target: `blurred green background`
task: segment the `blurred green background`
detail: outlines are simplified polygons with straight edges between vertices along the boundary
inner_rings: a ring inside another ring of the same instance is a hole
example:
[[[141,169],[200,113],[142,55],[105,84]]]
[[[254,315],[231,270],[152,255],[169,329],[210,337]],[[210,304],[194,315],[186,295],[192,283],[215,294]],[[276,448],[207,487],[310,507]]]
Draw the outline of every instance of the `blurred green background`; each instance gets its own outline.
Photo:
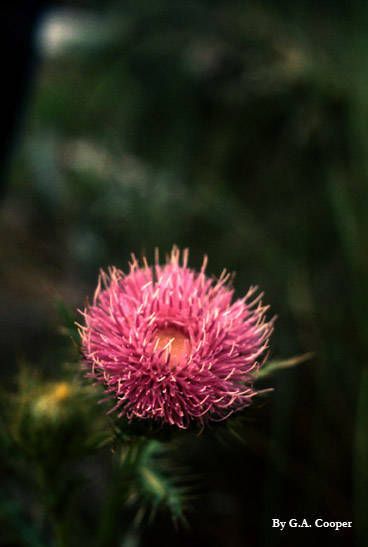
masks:
[[[316,356],[308,363],[273,377],[274,392],[255,414],[245,444],[198,440],[198,449],[189,462],[194,473],[205,477],[201,495],[192,504],[189,529],[174,529],[169,519],[162,516],[138,538],[131,536],[115,545],[239,546],[252,545],[273,546],[286,544],[280,531],[271,528],[271,518],[320,517],[329,520],[352,520],[361,545],[366,545],[368,397],[367,349],[368,321],[368,8],[364,2],[263,2],[158,0],[114,2],[65,2],[42,10],[35,22],[29,54],[32,59],[28,93],[18,106],[18,126],[6,169],[0,213],[0,318],[4,381],[11,385],[20,361],[52,375],[66,357],[65,340],[58,334],[59,317],[54,304],[62,300],[71,310],[82,306],[94,289],[99,268],[112,264],[124,268],[132,251],[152,258],[154,246],[168,252],[173,244],[190,247],[192,266],[199,267],[203,253],[209,254],[209,273],[219,275],[223,267],[236,272],[236,293],[241,296],[250,284],[259,284],[278,319],[272,341],[272,357],[284,358],[312,351]],[[5,513],[4,545],[22,545]],[[298,530],[288,532],[299,545],[310,544],[311,531]],[[332,531],[322,530],[323,542],[337,542]],[[346,532],[339,532],[346,545],[353,545]],[[33,512],[26,499],[24,512]]]

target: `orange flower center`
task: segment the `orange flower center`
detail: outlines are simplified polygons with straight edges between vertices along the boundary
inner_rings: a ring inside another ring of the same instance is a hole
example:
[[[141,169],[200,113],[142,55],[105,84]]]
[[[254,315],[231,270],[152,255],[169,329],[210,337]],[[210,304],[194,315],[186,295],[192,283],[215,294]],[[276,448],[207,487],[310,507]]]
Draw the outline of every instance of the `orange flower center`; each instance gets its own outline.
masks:
[[[165,356],[169,355],[169,362],[170,366],[174,367],[181,364],[187,357],[191,349],[191,345],[189,339],[182,331],[175,327],[165,327],[158,330],[156,337],[157,345],[157,349],[160,350],[166,348],[164,355]]]

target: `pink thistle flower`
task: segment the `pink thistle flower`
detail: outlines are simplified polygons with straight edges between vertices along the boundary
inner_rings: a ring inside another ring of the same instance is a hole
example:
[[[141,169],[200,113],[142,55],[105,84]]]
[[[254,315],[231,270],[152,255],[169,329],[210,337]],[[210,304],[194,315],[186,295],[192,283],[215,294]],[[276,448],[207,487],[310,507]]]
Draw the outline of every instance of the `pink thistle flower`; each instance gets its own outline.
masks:
[[[243,299],[233,299],[233,290],[228,284],[230,276],[224,271],[217,281],[205,275],[206,257],[199,273],[187,267],[188,251],[181,253],[175,246],[165,264],[160,266],[157,257],[154,267],[149,267],[145,258],[141,267],[133,255],[128,275],[115,268],[101,274],[92,305],[87,306],[83,313],[85,324],[80,330],[83,354],[91,377],[105,386],[106,393],[117,401],[111,410],[128,419],[151,419],[186,429],[193,420],[203,424],[209,420],[220,420],[249,405],[257,392],[253,386],[254,374],[265,360],[264,355],[273,327],[273,321],[266,322],[265,315],[268,307],[263,306],[256,287],[251,287]]]

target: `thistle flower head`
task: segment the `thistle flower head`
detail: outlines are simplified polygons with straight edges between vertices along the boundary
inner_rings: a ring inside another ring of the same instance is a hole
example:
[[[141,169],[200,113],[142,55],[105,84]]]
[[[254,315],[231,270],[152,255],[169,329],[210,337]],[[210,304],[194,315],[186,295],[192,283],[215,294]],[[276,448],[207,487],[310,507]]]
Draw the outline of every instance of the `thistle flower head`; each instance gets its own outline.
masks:
[[[59,381],[48,386],[40,396],[34,398],[33,412],[36,417],[42,416],[51,418],[57,418],[60,413],[63,409],[63,406],[73,393],[72,385],[64,381]]]
[[[83,355],[91,377],[104,385],[106,392],[116,401],[112,409],[128,419],[151,419],[186,429],[193,420],[203,425],[207,420],[220,420],[249,405],[257,392],[253,385],[254,374],[264,361],[264,355],[272,329],[272,321],[268,322],[265,317],[267,308],[263,306],[256,287],[251,287],[243,299],[234,299],[234,292],[229,283],[229,274],[223,273],[217,281],[205,275],[206,257],[199,273],[188,267],[188,251],[181,253],[175,246],[165,264],[160,266],[158,257],[151,268],[145,259],[141,266],[133,256],[129,273],[125,274],[119,269],[111,268],[107,274],[102,271],[92,304],[83,311],[84,323],[80,329]]]

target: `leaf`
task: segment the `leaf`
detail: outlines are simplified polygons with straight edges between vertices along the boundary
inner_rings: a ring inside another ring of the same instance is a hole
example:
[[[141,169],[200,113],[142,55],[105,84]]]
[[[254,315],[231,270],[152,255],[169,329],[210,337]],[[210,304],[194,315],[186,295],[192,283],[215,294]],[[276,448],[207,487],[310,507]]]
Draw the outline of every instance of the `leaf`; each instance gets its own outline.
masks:
[[[127,485],[127,499],[134,500],[139,508],[136,515],[135,522],[138,527],[142,521],[147,515],[150,522],[158,509],[165,509],[169,511],[174,521],[185,521],[183,514],[187,503],[189,491],[185,474],[173,466],[170,460],[170,445],[151,439],[141,438],[122,446],[119,459],[123,478]]]
[[[257,372],[255,375],[256,380],[265,378],[280,370],[290,368],[303,363],[310,360],[314,356],[314,352],[309,352],[304,354],[287,359],[281,360],[275,360],[271,361]]]

